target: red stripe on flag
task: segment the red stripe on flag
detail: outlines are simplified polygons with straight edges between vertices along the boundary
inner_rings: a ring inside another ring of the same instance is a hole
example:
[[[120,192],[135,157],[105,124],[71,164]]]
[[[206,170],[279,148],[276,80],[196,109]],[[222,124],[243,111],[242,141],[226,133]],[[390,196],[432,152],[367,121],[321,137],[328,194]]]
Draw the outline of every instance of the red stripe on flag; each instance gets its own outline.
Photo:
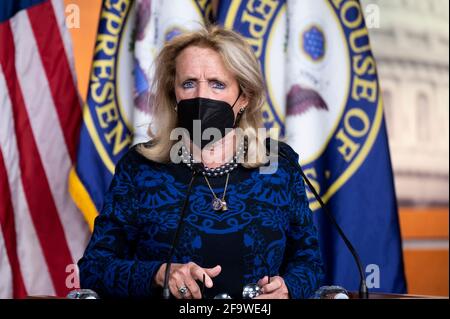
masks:
[[[0,150],[0,203],[3,203],[0,207],[0,225],[4,238],[5,246],[11,269],[13,284],[13,298],[23,298],[27,296],[27,293],[21,271],[20,264],[17,252],[17,244],[15,228],[14,213],[9,186],[9,184],[3,157]]]
[[[69,63],[52,5],[51,1],[46,1],[27,10],[28,15],[38,47],[48,81],[49,86],[59,119],[71,160],[75,162],[81,122],[81,109],[77,93],[77,89],[74,83]]]
[[[0,28],[0,63],[4,72],[13,109],[15,131],[19,153],[19,163],[24,190],[32,218],[56,292],[60,296],[64,296],[68,293],[68,289],[65,285],[66,274],[65,270],[67,265],[73,263],[63,230],[45,173],[44,169],[33,134],[31,125],[15,68],[15,48],[10,23],[1,23]],[[42,105],[43,108],[49,105]]]

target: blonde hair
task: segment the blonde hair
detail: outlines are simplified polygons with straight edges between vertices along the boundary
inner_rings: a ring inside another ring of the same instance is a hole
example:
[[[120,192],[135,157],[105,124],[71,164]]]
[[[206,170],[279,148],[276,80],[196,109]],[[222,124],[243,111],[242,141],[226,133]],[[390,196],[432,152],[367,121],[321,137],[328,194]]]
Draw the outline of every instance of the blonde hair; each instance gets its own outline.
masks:
[[[165,44],[155,61],[155,72],[153,86],[154,96],[152,100],[153,107],[152,122],[149,126],[148,134],[152,140],[148,143],[139,145],[138,151],[147,158],[156,162],[164,163],[169,161],[171,148],[176,141],[170,140],[170,133],[177,125],[177,119],[175,89],[176,59],[183,49],[191,46],[195,46],[213,49],[221,56],[225,65],[234,75],[244,96],[248,98],[248,104],[237,126],[243,130],[248,142],[247,160],[242,163],[243,167],[251,168],[258,167],[267,162],[265,142],[257,133],[258,129],[263,127],[261,109],[265,99],[265,90],[263,78],[258,61],[250,46],[242,36],[235,32],[216,26],[212,26],[196,31],[182,34]]]

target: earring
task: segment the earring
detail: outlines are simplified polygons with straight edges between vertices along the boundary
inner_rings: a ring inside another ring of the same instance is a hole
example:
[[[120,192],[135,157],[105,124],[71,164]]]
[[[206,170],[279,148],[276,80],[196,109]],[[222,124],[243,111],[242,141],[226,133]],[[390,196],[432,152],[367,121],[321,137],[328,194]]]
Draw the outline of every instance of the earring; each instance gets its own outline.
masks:
[[[239,123],[243,113],[244,113],[245,109],[245,107],[241,107],[236,117],[235,123],[235,127],[237,127],[238,123]]]

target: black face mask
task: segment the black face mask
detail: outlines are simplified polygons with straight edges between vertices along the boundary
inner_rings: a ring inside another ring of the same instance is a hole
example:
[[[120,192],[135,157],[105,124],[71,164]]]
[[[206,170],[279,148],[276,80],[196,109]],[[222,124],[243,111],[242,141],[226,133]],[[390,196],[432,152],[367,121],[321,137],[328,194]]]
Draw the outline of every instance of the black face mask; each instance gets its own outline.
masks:
[[[235,127],[235,119],[233,109],[240,96],[240,94],[232,106],[225,101],[215,100],[200,97],[189,99],[179,101],[177,106],[178,122],[178,127],[185,128],[189,133],[189,138],[198,146],[202,149],[211,142],[215,142],[223,138],[228,131],[227,128],[231,129]],[[206,140],[202,140],[203,132],[211,128],[216,128],[220,133],[220,135],[208,136],[205,135]],[[201,125],[201,130],[196,129],[194,133],[194,120],[199,120]],[[195,132],[198,136],[194,135]]]

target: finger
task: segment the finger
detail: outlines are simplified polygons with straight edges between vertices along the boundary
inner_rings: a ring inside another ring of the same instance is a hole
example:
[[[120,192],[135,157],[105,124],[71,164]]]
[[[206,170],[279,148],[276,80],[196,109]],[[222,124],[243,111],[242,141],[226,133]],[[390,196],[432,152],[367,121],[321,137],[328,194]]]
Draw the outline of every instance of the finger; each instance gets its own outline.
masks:
[[[252,299],[280,299],[275,295],[277,294],[272,293],[264,294],[266,293],[262,294]]]
[[[213,278],[218,276],[221,272],[222,271],[222,267],[219,265],[215,266],[217,267],[209,268],[205,268],[203,269],[210,278]],[[212,279],[211,282],[211,286],[206,286],[209,288],[213,287],[212,286]]]
[[[179,288],[184,286],[185,288],[186,286],[187,290],[184,294],[179,293],[182,297],[184,299],[193,299],[192,293],[189,288],[189,287],[186,283],[186,282],[181,286]]]
[[[257,284],[259,287],[263,287],[265,285],[269,283],[269,277],[267,276],[265,276],[257,282]]]
[[[182,293],[178,290],[182,287],[186,287],[188,288],[183,277],[177,274],[172,275],[172,279],[176,288],[176,292],[175,296],[179,299],[190,299],[190,295],[189,290],[184,294],[180,294]]]
[[[210,289],[213,285],[213,283],[212,278],[216,276],[220,273],[221,269],[219,265],[213,268],[203,268],[195,264],[191,266],[191,273],[194,280],[198,280],[203,281],[203,275],[205,275],[205,286]]]
[[[195,299],[201,299],[202,295],[201,296],[201,291],[198,285],[192,277],[189,277],[185,278],[185,284],[189,291],[192,298]]]
[[[205,272],[212,278],[213,278],[217,276],[221,273],[221,267],[222,266],[218,265],[212,268],[204,268]]]
[[[186,284],[185,286],[187,287],[187,291],[183,294],[182,295],[179,291],[179,293],[182,297],[182,299],[193,299],[192,293],[190,291],[188,286]]]
[[[203,282],[203,275],[205,278],[205,286],[209,288],[211,288],[213,285],[212,279],[210,277],[206,272],[204,269],[197,265],[193,265],[191,268],[191,275],[194,280],[198,280]]]
[[[182,297],[179,292],[178,289],[178,288],[175,282],[174,281],[170,281],[169,284],[169,288],[171,293],[174,297],[178,299],[182,299]]]
[[[282,287],[284,282],[280,277],[273,277],[270,283],[268,283],[262,286],[262,289],[263,293],[270,293],[275,291]]]

